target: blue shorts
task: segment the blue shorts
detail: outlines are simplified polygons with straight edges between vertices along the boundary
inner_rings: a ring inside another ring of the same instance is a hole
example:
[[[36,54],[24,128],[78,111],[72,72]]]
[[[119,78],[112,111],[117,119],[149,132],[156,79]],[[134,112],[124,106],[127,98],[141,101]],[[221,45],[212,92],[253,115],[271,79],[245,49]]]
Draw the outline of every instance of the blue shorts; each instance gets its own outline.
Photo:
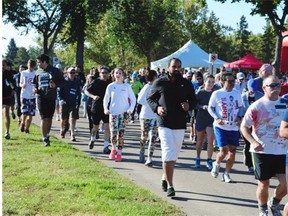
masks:
[[[218,147],[224,147],[228,145],[237,146],[239,146],[240,132],[238,131],[230,131],[224,130],[218,127],[214,127],[215,139],[216,143]]]
[[[205,124],[201,123],[200,124],[197,120],[195,124],[195,129],[198,131],[202,131],[206,129],[207,127],[211,127],[212,129],[213,125],[213,121],[212,123]]]

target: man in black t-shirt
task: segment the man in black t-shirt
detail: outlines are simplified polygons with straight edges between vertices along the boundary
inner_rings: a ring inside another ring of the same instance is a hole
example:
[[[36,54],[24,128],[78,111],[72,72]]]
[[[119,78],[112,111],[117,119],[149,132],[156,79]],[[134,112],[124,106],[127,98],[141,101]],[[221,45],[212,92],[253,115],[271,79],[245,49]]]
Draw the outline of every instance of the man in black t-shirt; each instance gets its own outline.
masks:
[[[49,63],[50,57],[44,54],[37,57],[37,63],[39,68],[36,72],[33,82],[34,87],[33,91],[37,97],[37,104],[38,108],[41,118],[41,122],[40,127],[43,139],[42,137],[44,146],[50,146],[49,134],[52,124],[52,120],[55,109],[55,103],[57,95],[57,87],[64,85],[64,80],[63,73],[59,69],[52,66]]]
[[[103,100],[105,93],[107,87],[110,82],[109,77],[109,69],[103,66],[101,67],[100,68],[100,74],[99,78],[94,80],[87,88],[84,93],[93,100],[91,110],[93,123],[93,127],[91,131],[91,136],[89,144],[89,149],[93,149],[95,140],[96,140],[96,134],[98,133],[100,121],[102,120],[104,125],[104,146],[103,153],[108,154],[110,154],[109,143],[109,136],[110,132],[109,127],[109,115],[105,115],[103,105]]]

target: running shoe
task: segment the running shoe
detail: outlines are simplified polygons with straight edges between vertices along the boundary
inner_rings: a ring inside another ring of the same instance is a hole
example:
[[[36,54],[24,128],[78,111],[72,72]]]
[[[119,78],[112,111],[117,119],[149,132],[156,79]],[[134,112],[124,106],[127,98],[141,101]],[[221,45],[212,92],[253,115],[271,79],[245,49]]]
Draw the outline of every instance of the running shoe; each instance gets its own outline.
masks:
[[[280,205],[278,204],[273,204],[273,199],[270,199],[267,204],[271,211],[273,216],[282,216],[281,210],[280,209]]]
[[[201,166],[201,159],[200,158],[196,158],[195,162],[195,166],[196,168],[200,168]]]
[[[61,138],[65,138],[66,130],[64,130],[62,131],[61,129],[60,134]]]
[[[106,154],[110,154],[111,153],[111,149],[110,151],[109,146],[107,146],[103,149],[103,153]]]
[[[207,159],[207,164],[206,165],[207,169],[211,171],[213,167],[212,163],[214,162],[210,159],[208,161]]]
[[[16,116],[14,112],[11,112],[11,115],[13,119],[16,119]]]
[[[152,161],[151,160],[147,160],[145,163],[145,166],[150,167],[154,166],[153,165]]]
[[[172,197],[176,195],[175,192],[175,191],[173,187],[174,186],[170,187],[169,187],[167,191],[167,195],[168,197]]]
[[[98,139],[100,138],[99,131],[97,131],[96,134],[95,138]]]
[[[269,216],[268,210],[262,210],[259,212],[259,216]]]
[[[22,132],[24,132],[25,128],[25,124],[24,123],[20,123],[19,131],[20,130]]]
[[[168,184],[166,180],[161,180],[162,191],[163,190],[165,192],[167,192]]]
[[[110,152],[109,159],[114,160],[116,156],[117,151],[115,150],[117,149],[114,149]]]
[[[229,173],[228,173],[225,171],[222,176],[222,181],[226,183],[231,183],[232,181],[232,179],[230,177]]]
[[[5,139],[10,139],[10,135],[7,131],[5,134]]]
[[[50,146],[50,142],[49,137],[44,137],[42,143],[43,141],[43,145],[46,147]]]
[[[115,160],[115,162],[121,162],[122,160],[122,155],[121,154],[117,154]]]
[[[221,166],[217,164],[216,161],[212,163],[212,167],[211,174],[214,178],[217,178],[219,174],[220,167]]]
[[[71,136],[70,140],[74,142],[76,141],[75,135],[71,135]]]

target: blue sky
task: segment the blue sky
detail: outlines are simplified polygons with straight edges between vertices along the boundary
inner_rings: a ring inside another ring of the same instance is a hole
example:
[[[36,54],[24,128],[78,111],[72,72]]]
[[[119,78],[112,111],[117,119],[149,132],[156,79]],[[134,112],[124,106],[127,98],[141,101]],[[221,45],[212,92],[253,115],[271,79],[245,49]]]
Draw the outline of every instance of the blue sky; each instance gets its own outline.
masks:
[[[251,5],[247,3],[228,3],[222,4],[213,0],[207,0],[209,12],[213,11],[218,18],[220,24],[230,26],[236,29],[238,25],[236,24],[240,22],[240,18],[243,14],[246,18],[248,23],[248,27],[254,34],[263,32],[263,28],[266,24],[265,18],[258,16],[250,16],[251,9]],[[30,45],[34,46],[37,44],[34,42],[35,36],[35,32],[31,31],[28,35],[20,35],[20,31],[15,30],[12,25],[5,25],[2,27],[1,25],[2,33],[1,31],[2,37],[2,54],[6,52],[7,46],[12,37],[15,39],[17,47],[24,47],[28,48]],[[229,2],[232,0],[228,0]]]

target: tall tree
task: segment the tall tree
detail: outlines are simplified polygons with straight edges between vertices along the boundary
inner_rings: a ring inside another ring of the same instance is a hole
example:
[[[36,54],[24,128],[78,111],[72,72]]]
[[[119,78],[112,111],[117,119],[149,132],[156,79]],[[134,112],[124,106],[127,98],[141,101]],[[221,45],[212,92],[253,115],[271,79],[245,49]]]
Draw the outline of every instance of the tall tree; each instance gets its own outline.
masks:
[[[3,3],[3,17],[4,23],[12,23],[15,28],[23,27],[25,32],[28,33],[32,29],[34,29],[43,36],[43,50],[45,54],[51,55],[53,51],[55,41],[59,32],[60,32],[67,17],[67,7],[73,7],[70,1],[66,0],[61,1],[47,0],[30,0],[32,1],[20,0],[16,1],[4,0]]]
[[[257,15],[268,17],[275,32],[277,36],[277,40],[276,44],[274,61],[273,63],[275,70],[276,74],[279,74],[280,62],[282,43],[283,38],[282,33],[286,30],[285,23],[288,11],[288,1],[286,0],[271,0],[267,1],[261,0],[229,0],[232,2],[231,3],[243,1],[244,2],[252,4],[251,15],[254,15],[259,14]],[[277,14],[277,8],[283,9],[279,12],[283,14]],[[215,0],[223,3],[227,1],[228,0]]]
[[[66,44],[72,43],[76,43],[76,64],[80,66],[83,71],[84,57],[84,44],[86,35],[87,27],[90,25],[94,25],[98,23],[101,19],[103,15],[111,5],[111,0],[79,0],[77,1],[73,1],[73,7],[70,7],[67,12],[69,17],[68,24],[64,30],[62,35],[64,39]]]
[[[14,60],[13,64],[18,67],[20,64],[27,65],[27,63],[30,58],[29,54],[26,48],[24,47],[20,47],[17,52],[17,54]]]
[[[249,44],[248,42],[249,36],[251,33],[252,32],[248,31],[248,24],[245,16],[243,15],[242,15],[238,24],[237,22],[237,27],[238,27],[235,33],[236,33],[236,37],[239,42],[239,46],[237,46],[238,48],[238,53],[239,57],[243,57],[249,53],[250,52],[249,48]]]
[[[7,48],[6,59],[7,59],[13,62],[17,54],[18,49],[15,42],[14,38],[12,38],[9,43]]]
[[[264,32],[262,36],[261,37],[262,42],[261,44],[261,48],[262,52],[261,59],[265,62],[271,63],[272,62],[275,55],[275,44],[277,39],[276,36],[275,32],[269,22],[267,21],[266,25],[264,28]]]
[[[147,66],[149,66],[151,59],[151,51],[155,48],[155,44],[159,39],[161,34],[166,34],[163,32],[163,28],[165,25],[165,21],[169,19],[169,18],[178,20],[179,16],[177,8],[178,8],[177,2],[170,1],[158,0],[142,1],[144,0],[118,0],[113,6],[113,16],[111,20],[111,30],[114,34],[118,36],[120,43],[128,43],[129,40],[132,43],[134,48],[140,55],[144,55],[147,60]],[[178,27],[170,26],[170,30],[169,34],[177,33]]]

